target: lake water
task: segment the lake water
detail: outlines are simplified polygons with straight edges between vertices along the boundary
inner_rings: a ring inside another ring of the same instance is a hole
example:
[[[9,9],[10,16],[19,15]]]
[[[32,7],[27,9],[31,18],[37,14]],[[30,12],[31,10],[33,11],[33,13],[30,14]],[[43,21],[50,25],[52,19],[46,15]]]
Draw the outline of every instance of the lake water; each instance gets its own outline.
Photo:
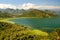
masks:
[[[18,19],[10,20],[11,21],[12,21],[16,23],[17,24],[19,24],[32,27],[34,29],[51,29],[60,28],[60,18],[16,18]]]

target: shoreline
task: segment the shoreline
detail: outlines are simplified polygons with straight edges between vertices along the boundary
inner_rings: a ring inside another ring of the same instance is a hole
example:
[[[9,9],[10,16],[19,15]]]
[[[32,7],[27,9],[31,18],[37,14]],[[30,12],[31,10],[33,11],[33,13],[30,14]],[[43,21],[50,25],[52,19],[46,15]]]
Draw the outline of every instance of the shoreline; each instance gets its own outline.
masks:
[[[4,22],[15,23],[9,20],[13,20],[21,18],[42,18],[40,17],[16,17],[12,18],[0,18],[0,21]],[[48,19],[50,19],[49,17]],[[44,17],[44,19],[45,19],[45,18]]]
[[[14,22],[8,20],[12,20],[17,18],[2,18],[1,17],[0,22],[5,22],[15,24]]]
[[[14,19],[23,18],[43,18],[41,17],[15,17],[13,18],[0,18],[0,20],[6,20],[6,21]],[[50,17],[53,18],[60,18],[58,17]]]
[[[18,18],[4,18],[0,20],[0,22],[5,22],[15,24],[15,22],[11,21],[8,20],[13,20],[21,18],[32,18],[30,17],[18,17],[20,18],[16,17]],[[42,31],[47,30],[52,30],[54,29],[47,28],[43,28],[41,29],[37,29],[39,30],[44,30]],[[26,27],[29,28],[32,30],[34,30],[34,29],[37,30],[35,28],[33,29],[34,28],[31,26]],[[37,17],[31,17],[34,18],[39,18]],[[24,24],[24,26],[25,26],[25,25]]]

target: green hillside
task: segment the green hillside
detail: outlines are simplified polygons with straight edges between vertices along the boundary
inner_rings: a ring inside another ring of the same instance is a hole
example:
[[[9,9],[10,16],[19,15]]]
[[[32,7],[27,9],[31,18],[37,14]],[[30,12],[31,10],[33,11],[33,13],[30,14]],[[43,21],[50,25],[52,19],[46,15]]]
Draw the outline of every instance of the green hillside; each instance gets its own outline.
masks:
[[[59,30],[57,29],[56,33],[54,30],[52,33],[48,33],[40,30],[32,30],[27,28],[22,25],[18,25],[5,22],[0,22],[0,40],[53,40],[58,39],[56,38],[60,36],[58,36],[59,34],[60,28]],[[57,33],[58,33],[58,34],[57,35]]]
[[[5,8],[6,11],[2,11],[4,10],[0,11],[0,18],[9,18],[22,17],[33,17],[46,18],[57,17],[59,15],[55,14],[52,10],[52,12],[48,10],[45,11],[36,9],[23,10],[19,10],[15,9],[17,10],[12,10],[12,12],[11,9],[7,9],[7,11]],[[8,10],[9,10],[10,10],[9,12]]]
[[[0,40],[40,40],[41,37],[40,36],[41,36],[43,37],[46,36],[47,38],[48,34],[44,32],[41,31],[38,31],[38,30],[29,30],[29,29],[27,29],[26,27],[20,25],[12,24],[11,23],[6,23],[6,22],[0,22]],[[35,32],[35,31],[37,31],[38,33]],[[34,33],[35,32],[35,33]],[[44,35],[43,35],[44,34]]]
[[[34,9],[30,10],[29,10],[25,12],[25,13],[20,16],[23,17],[36,17],[45,18],[56,17],[58,16],[52,12],[45,11]]]
[[[4,13],[0,11],[0,18],[9,18],[13,17],[13,15],[7,12],[4,12]]]

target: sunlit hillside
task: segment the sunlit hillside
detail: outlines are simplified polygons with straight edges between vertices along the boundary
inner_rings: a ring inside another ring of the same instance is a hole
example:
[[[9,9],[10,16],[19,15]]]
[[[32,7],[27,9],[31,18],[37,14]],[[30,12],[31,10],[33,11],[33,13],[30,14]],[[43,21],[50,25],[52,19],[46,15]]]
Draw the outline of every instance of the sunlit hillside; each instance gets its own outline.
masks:
[[[36,17],[43,18],[47,18],[58,17],[58,13],[57,15],[55,12],[48,10],[43,10],[33,9],[23,10],[25,9],[18,10],[20,9],[13,10],[15,9],[1,9],[0,12],[0,18],[10,18],[23,17]]]
[[[43,38],[48,36],[48,33],[38,30],[32,30],[28,29],[22,25],[18,25],[9,23],[4,22],[0,22],[0,40],[40,40],[40,37],[42,39]],[[43,39],[43,40],[44,40],[45,39]]]

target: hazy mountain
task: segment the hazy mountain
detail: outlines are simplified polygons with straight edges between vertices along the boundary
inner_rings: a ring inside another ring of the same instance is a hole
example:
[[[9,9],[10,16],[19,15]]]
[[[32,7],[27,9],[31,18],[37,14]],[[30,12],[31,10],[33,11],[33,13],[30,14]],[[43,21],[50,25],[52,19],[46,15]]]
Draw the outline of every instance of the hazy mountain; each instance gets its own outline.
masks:
[[[42,17],[40,18],[49,17],[53,17],[57,16],[56,13],[55,15],[53,11],[45,10],[46,11],[43,10],[31,9],[29,10],[27,10],[23,15],[22,13],[21,17]]]
[[[8,8],[6,9],[0,9],[0,17],[43,17],[41,18],[46,17],[53,17],[58,16],[54,13],[56,12],[52,10],[42,10],[34,9],[30,9],[26,10],[22,9],[18,10],[20,9],[12,9]]]
[[[49,9],[47,10],[53,11],[58,15],[60,15],[60,9]]]

